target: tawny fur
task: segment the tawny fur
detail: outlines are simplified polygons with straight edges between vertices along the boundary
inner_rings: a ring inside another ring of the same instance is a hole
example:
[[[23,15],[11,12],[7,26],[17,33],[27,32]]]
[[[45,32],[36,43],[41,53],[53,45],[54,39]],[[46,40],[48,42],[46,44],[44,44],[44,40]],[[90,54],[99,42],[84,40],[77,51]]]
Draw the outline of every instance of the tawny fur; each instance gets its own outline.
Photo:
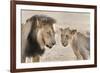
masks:
[[[61,29],[61,42],[63,46],[68,46],[66,45],[70,44],[73,50],[75,55],[76,55],[77,60],[82,59],[86,60],[89,59],[90,53],[90,39],[88,35],[88,37],[83,34],[79,32],[78,33],[76,29],[71,30],[70,28],[64,28],[66,29]]]

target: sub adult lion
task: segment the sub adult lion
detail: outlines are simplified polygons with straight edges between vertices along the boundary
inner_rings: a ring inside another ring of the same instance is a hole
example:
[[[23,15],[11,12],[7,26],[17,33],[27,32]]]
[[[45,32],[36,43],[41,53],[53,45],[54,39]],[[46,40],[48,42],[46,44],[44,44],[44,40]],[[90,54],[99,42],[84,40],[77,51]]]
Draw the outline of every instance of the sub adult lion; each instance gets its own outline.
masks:
[[[82,58],[84,60],[85,60],[89,59],[90,53],[90,37],[88,37],[83,34],[79,32],[78,33],[76,29],[72,29],[72,30],[69,28],[62,29],[61,27],[60,31],[61,29],[61,42],[64,47],[68,45],[69,44],[70,44],[73,50],[73,51],[76,56],[77,60],[80,60]]]

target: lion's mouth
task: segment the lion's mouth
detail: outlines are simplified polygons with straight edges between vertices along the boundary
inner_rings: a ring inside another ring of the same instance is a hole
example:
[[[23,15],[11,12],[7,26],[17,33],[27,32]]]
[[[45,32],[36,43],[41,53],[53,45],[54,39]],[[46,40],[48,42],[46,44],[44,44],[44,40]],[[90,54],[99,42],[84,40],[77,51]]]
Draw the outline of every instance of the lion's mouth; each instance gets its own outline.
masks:
[[[45,45],[49,48],[51,48],[53,47],[49,45]]]

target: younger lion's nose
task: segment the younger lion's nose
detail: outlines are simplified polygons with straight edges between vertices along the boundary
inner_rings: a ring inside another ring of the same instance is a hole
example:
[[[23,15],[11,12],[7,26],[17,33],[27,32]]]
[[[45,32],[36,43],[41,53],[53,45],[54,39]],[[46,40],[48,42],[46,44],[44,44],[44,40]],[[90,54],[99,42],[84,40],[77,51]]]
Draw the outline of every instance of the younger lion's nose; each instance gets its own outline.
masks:
[[[55,40],[52,44],[53,45],[57,44],[56,43]]]

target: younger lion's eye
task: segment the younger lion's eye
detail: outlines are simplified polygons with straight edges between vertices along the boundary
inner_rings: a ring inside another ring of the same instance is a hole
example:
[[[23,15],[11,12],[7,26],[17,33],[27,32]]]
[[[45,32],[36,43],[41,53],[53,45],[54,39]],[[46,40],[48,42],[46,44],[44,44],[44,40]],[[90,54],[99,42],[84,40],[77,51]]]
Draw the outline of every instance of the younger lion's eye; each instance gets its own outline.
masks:
[[[68,35],[66,35],[66,38],[68,38]]]
[[[47,34],[50,34],[50,32],[47,32]]]
[[[50,31],[48,31],[47,34],[50,35]]]

